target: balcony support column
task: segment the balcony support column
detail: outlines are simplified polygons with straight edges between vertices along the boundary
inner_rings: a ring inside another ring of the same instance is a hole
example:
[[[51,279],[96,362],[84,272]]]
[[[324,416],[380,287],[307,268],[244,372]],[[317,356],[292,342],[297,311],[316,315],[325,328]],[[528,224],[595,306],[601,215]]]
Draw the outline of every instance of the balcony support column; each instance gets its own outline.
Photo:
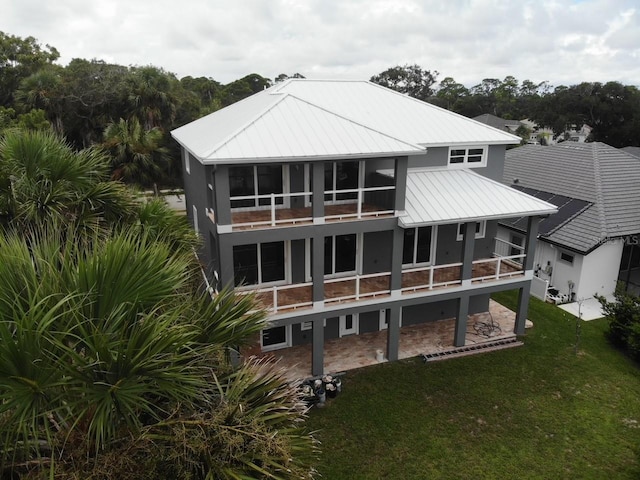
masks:
[[[218,244],[221,262],[220,260],[219,264],[221,268],[219,272],[220,283],[222,287],[233,287],[235,282],[234,279],[233,252],[233,247],[230,241],[229,235],[219,235],[218,240]]]
[[[394,168],[394,181],[395,185],[394,198],[394,207],[396,216],[405,210],[406,187],[408,164],[408,157],[396,157]]]
[[[323,375],[324,371],[324,318],[313,320],[312,333],[312,376],[318,376]]]
[[[516,316],[514,330],[515,335],[524,335],[525,331],[526,322],[526,318],[528,313],[528,308],[530,296],[530,286],[528,283],[527,286],[519,289],[518,292],[518,296]]]
[[[324,223],[324,186],[325,175],[324,168],[324,162],[320,161],[311,163],[312,169],[312,214],[314,223]]]
[[[465,345],[468,316],[469,306],[469,295],[461,295],[458,299],[457,317],[456,318],[454,338],[454,346],[460,347]]]
[[[398,360],[399,356],[400,325],[400,315],[401,307],[395,303],[391,308],[387,309],[388,320],[387,339],[387,359],[390,361],[394,361]]]
[[[462,285],[466,285],[471,283],[473,271],[473,262],[474,250],[476,222],[468,222],[463,225],[462,261],[461,276]]]
[[[213,171],[214,190],[216,210],[216,223],[219,225],[231,225],[232,221],[230,199],[229,174],[229,169],[227,165],[216,165]]]
[[[313,248],[311,253],[312,257],[312,301],[314,305],[322,304],[324,300],[324,237],[321,233],[316,233],[312,238],[312,244]]]
[[[393,231],[392,243],[391,264],[390,289],[392,293],[398,291],[402,288],[402,265],[404,233],[404,229],[396,228]]]
[[[540,217],[529,217],[524,249],[525,257],[523,264],[523,268],[525,272],[528,271],[533,270],[534,254],[537,240]]]

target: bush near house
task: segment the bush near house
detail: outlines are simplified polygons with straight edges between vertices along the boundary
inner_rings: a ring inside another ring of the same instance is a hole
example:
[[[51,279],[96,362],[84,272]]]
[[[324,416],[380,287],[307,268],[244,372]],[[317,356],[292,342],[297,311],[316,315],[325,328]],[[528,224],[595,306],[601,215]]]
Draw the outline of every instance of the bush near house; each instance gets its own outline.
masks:
[[[597,297],[600,302],[609,321],[609,328],[606,334],[608,338],[614,345],[623,350],[633,359],[640,362],[640,297],[625,291],[621,283],[616,289],[614,302],[609,302],[603,297]]]

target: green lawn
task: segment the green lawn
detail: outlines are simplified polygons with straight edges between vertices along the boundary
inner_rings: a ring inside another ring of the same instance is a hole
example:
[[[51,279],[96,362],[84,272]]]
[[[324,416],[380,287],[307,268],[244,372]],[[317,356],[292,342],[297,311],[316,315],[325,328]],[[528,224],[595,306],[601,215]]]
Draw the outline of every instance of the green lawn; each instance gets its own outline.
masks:
[[[532,299],[529,315],[535,327],[527,331],[524,347],[425,364],[419,359],[390,363],[348,372],[343,381],[343,392],[335,399],[330,399],[324,409],[312,409],[308,423],[322,443],[323,453],[319,470],[326,479],[572,479],[640,479],[640,367],[609,346],[603,334],[607,326],[606,320],[583,322],[579,353],[574,353],[576,324],[574,317],[553,306]],[[508,307],[515,308],[516,296],[509,292],[494,297]]]

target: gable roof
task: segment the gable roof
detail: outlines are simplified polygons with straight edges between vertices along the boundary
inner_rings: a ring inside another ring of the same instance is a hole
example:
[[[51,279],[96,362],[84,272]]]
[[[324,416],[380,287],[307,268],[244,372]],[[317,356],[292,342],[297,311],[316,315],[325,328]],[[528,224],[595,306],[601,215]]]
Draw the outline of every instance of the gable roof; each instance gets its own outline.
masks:
[[[516,179],[519,186],[535,189],[589,202],[589,206],[575,216],[568,218],[556,228],[542,237],[549,241],[583,253],[588,253],[607,239],[640,233],[640,163],[638,159],[620,150],[599,142],[591,143],[565,142],[554,146],[536,146],[530,145],[509,150],[506,155],[503,179],[505,184],[513,184]]]
[[[490,114],[483,114],[472,118],[475,120],[498,129],[505,130],[507,127],[515,131],[519,127],[525,125],[521,122],[516,120],[510,120],[506,119]]]
[[[407,155],[422,154],[428,146],[508,144],[519,143],[519,138],[457,114],[366,81],[331,81],[290,79],[172,131],[173,137],[203,163],[271,161],[275,159],[315,159]]]
[[[557,210],[554,205],[526,194],[476,173],[468,169],[408,169],[405,214],[399,217],[401,226],[406,227],[501,219],[503,218],[554,214]]]

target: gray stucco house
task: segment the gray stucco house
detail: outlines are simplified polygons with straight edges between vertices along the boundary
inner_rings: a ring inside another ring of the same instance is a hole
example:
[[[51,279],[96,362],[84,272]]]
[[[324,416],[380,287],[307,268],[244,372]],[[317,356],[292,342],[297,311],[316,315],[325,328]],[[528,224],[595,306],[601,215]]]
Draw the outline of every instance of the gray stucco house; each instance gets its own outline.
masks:
[[[324,372],[323,346],[326,339],[387,329],[387,359],[397,360],[401,327],[446,318],[456,318],[454,346],[464,345],[468,314],[487,311],[491,292],[518,289],[519,295],[515,332],[522,335],[527,311],[538,220],[556,211],[555,206],[501,184],[506,145],[520,143],[518,137],[365,81],[323,81],[291,79],[171,132],[182,147],[187,213],[204,242],[200,256],[215,286],[232,285],[239,291],[257,291],[262,304],[269,312],[270,328],[263,330],[259,346],[265,351],[311,342],[313,376]],[[499,219],[527,217],[528,232],[522,247],[497,244],[496,235]]]

